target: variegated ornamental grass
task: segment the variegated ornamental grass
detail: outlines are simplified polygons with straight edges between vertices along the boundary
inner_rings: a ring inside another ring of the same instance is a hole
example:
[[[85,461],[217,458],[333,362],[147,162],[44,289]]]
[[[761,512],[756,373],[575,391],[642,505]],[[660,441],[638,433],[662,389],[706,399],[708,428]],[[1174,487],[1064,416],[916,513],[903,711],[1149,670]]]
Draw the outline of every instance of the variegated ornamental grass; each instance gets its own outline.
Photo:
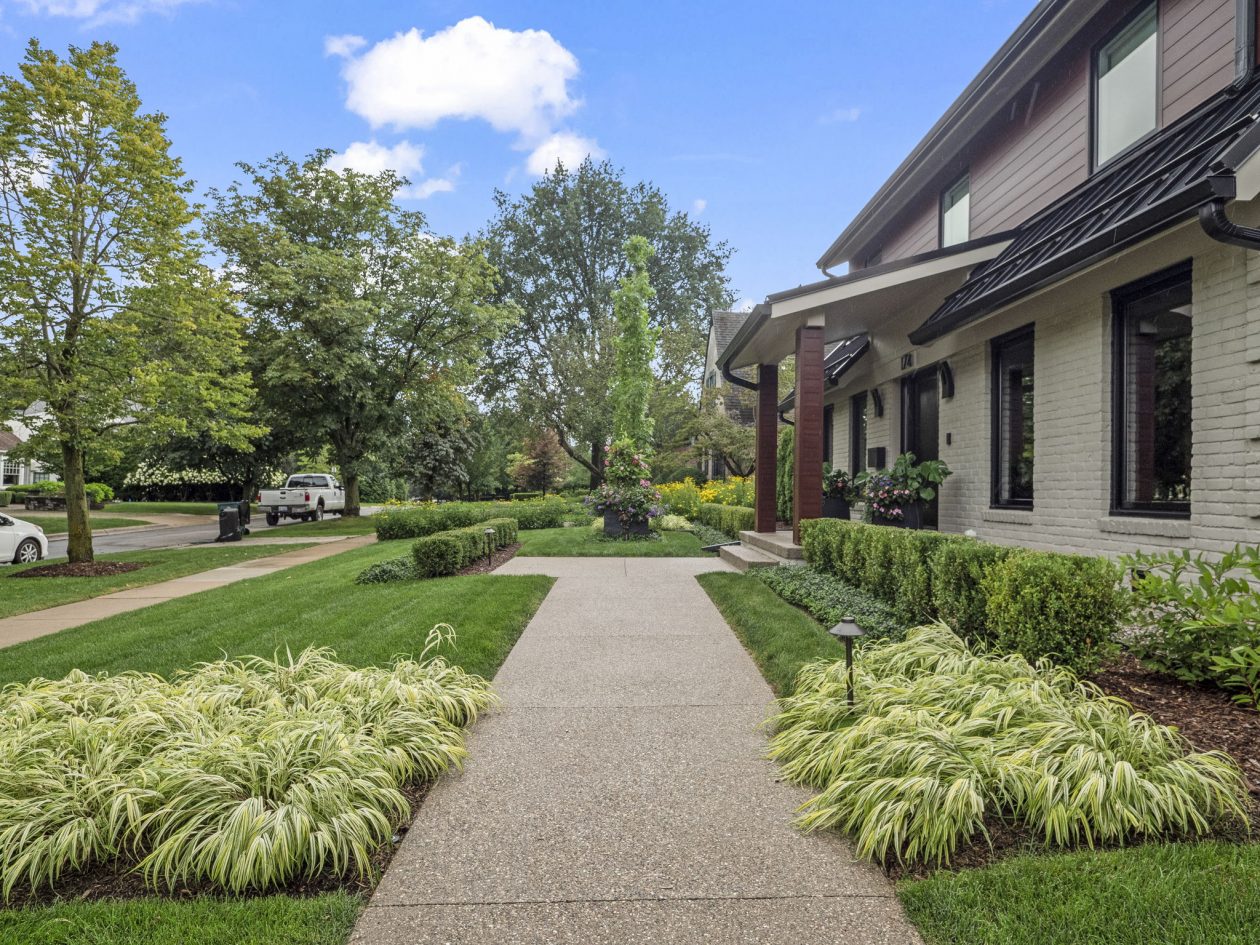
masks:
[[[8,900],[16,889],[48,890],[65,874],[116,860],[135,866],[156,889],[206,883],[233,892],[265,889],[325,873],[363,876],[371,871],[371,856],[410,814],[401,786],[459,766],[466,755],[463,729],[496,701],[488,682],[428,654],[453,633],[445,625],[433,628],[420,658],[398,660],[387,668],[357,668],[338,663],[330,651],[312,648],[284,659],[222,660],[171,678],[137,673],[93,677],[77,671],[58,681],[39,679],[0,690],[0,890]]]
[[[802,668],[794,695],[780,700],[771,752],[790,779],[820,790],[801,810],[800,824],[807,829],[838,827],[854,837],[859,854],[870,859],[947,863],[961,844],[987,835],[986,823],[1003,821],[1032,829],[1050,846],[1111,844],[1147,837],[1200,836],[1229,818],[1247,821],[1243,781],[1234,760],[1220,752],[1194,753],[1181,735],[1063,669],[1044,664],[1033,666],[1017,655],[998,658],[975,655],[945,625],[914,628],[903,642],[867,644],[855,666],[856,707],[848,706],[844,663],[817,662]]]

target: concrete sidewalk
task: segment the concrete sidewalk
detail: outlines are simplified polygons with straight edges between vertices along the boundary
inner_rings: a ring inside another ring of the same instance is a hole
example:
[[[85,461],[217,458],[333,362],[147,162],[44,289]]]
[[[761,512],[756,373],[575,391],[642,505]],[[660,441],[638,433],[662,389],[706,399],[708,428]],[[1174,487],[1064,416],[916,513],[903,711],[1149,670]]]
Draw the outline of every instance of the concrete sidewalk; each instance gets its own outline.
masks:
[[[443,778],[435,785],[351,937],[353,945],[464,945],[708,943],[717,945],[919,942],[882,872],[855,861],[845,840],[833,834],[803,835],[791,826],[794,809],[809,795],[777,781],[760,728],[773,698],[768,686],[693,575],[730,567],[710,559],[517,558],[497,573],[546,573],[560,578],[495,679],[507,707],[478,723],[470,740],[470,758],[464,775]]]
[[[85,600],[0,619],[0,648],[122,613],[255,577],[273,573],[301,564],[335,555],[374,542],[375,535],[333,538],[258,539],[256,544],[317,544],[290,552],[250,560],[146,586],[128,589]]]

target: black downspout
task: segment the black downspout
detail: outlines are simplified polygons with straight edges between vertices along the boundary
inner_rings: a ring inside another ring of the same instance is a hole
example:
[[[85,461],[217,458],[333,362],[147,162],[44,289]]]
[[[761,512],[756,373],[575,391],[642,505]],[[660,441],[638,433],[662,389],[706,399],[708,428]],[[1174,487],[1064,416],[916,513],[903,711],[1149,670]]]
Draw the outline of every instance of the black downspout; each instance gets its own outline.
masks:
[[[780,422],[788,426],[793,426],[795,425],[794,421],[788,419],[785,415],[785,411],[779,411],[778,415]]]
[[[751,382],[734,374],[731,370],[728,363],[723,363],[721,372],[723,377],[732,384],[756,392],[759,388],[757,383]]]
[[[1239,225],[1229,219],[1225,210],[1226,202],[1225,198],[1217,198],[1199,209],[1199,221],[1202,228],[1209,237],[1220,242],[1245,248],[1260,251],[1260,229]]]

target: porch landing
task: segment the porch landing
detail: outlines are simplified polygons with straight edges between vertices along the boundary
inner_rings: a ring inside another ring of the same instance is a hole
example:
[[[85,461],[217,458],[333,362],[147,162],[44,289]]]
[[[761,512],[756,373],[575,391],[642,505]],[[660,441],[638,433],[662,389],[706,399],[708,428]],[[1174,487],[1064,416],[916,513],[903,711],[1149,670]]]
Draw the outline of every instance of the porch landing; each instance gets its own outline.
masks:
[[[782,565],[801,566],[805,564],[802,547],[794,542],[792,530],[780,530],[774,533],[759,533],[755,531],[740,531],[740,544],[723,546],[719,553],[721,558],[740,571],[746,571],[752,568],[771,567]]]

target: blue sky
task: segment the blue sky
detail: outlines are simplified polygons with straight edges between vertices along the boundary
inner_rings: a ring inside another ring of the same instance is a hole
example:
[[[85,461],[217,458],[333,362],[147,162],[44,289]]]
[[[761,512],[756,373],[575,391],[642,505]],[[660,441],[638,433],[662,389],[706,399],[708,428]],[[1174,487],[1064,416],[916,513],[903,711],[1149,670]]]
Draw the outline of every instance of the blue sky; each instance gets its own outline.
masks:
[[[229,183],[236,161],[258,161],[279,150],[297,156],[323,146],[359,167],[388,164],[408,173],[416,187],[408,205],[424,210],[435,230],[458,235],[477,231],[492,212],[492,189],[522,192],[549,157],[597,151],[625,169],[627,177],[657,182],[676,207],[693,211],[737,251],[730,269],[734,291],[746,302],[818,277],[814,261],[1033,6],[1033,0],[912,0],[775,4],[762,2],[411,2],[304,0],[0,0],[0,71],[14,72],[32,35],[56,50],[102,38],[114,41],[148,108],[166,112],[175,150],[201,188]]]

